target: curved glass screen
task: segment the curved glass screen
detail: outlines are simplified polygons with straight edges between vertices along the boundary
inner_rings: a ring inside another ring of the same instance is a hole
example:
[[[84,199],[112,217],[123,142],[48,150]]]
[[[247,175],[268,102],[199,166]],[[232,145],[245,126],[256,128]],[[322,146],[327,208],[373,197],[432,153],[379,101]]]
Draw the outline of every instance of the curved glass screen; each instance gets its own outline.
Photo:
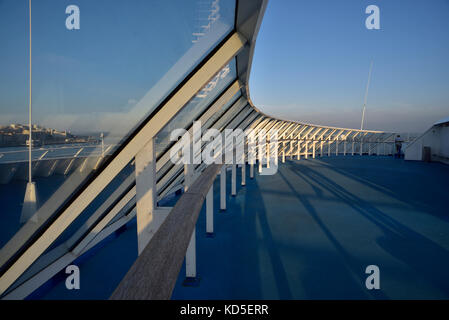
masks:
[[[159,1],[137,0],[126,1],[120,0],[97,1],[79,0],[74,7],[70,1],[40,0],[31,3],[32,116],[32,137],[30,142],[29,113],[30,109],[29,84],[30,30],[28,1],[5,0],[0,2],[0,40],[3,45],[0,54],[0,200],[0,268],[12,257],[15,249],[19,248],[51,218],[53,213],[69,199],[122,143],[142,121],[154,111],[220,42],[234,29],[235,1],[191,1],[181,0]],[[220,76],[210,96],[220,91],[235,78],[235,66]],[[210,102],[208,97],[198,98],[190,112],[199,113]],[[176,117],[177,125],[184,126],[190,119]],[[31,198],[35,208],[28,208]],[[30,161],[29,154],[30,143],[32,148]],[[31,178],[28,170],[31,161]]]

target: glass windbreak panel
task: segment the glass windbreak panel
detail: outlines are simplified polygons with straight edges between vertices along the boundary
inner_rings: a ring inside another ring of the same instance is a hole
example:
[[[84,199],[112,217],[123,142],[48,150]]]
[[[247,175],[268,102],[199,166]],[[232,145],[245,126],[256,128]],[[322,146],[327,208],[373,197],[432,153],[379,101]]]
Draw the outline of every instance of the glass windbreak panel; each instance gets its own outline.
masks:
[[[205,122],[202,126],[202,132],[204,132],[220,117],[230,108],[241,95],[241,91],[239,89],[239,91],[235,93],[233,97],[228,101],[225,104],[222,108],[215,113],[208,119]],[[173,163],[171,161],[168,161],[158,170],[157,175],[157,181],[159,182],[162,177],[173,167]],[[169,152],[169,150],[167,150],[163,152]]]
[[[211,128],[217,129],[221,132],[233,119],[247,104],[247,103],[246,99],[242,98],[241,98],[219,119],[213,124]]]
[[[223,90],[229,86],[232,81],[236,79],[236,74],[235,59],[233,59],[212,78],[195,96],[188,104],[184,106],[182,110],[174,117],[170,121],[156,136],[155,140],[156,156],[157,158],[174,143],[170,139],[171,132],[176,129],[188,129],[192,124],[202,113],[219,95]]]
[[[224,113],[228,111],[228,110],[237,100],[241,95],[241,91],[239,90],[221,109],[210,117],[203,125],[202,130],[206,130],[220,118]]]
[[[40,0],[32,3],[32,121],[30,142],[29,111],[29,13],[27,1],[0,1],[0,40],[3,44],[0,53],[0,165],[0,267],[29,239],[74,192],[80,188],[89,176],[120,144],[145,117],[149,115],[185,78],[234,28],[235,1],[195,1],[177,0],[167,1],[121,0],[99,1],[78,0],[75,7],[68,1]],[[31,144],[31,183],[26,183],[29,178],[28,167],[30,162],[28,148]]]
[[[227,116],[223,119],[219,119],[225,121],[225,123],[219,130],[224,140],[225,135],[224,130],[226,129],[245,128],[258,114],[251,115],[255,111],[249,106],[243,98],[241,102],[245,104],[245,108],[237,108],[240,106],[239,104],[235,105],[237,112],[232,113],[232,117],[230,113],[228,118]],[[177,167],[172,167],[171,178],[157,191],[161,194],[168,190],[174,188],[178,185],[182,183],[184,174],[182,165]],[[195,170],[201,170],[205,165],[203,163],[195,166]],[[202,142],[202,148],[204,148],[207,142]]]

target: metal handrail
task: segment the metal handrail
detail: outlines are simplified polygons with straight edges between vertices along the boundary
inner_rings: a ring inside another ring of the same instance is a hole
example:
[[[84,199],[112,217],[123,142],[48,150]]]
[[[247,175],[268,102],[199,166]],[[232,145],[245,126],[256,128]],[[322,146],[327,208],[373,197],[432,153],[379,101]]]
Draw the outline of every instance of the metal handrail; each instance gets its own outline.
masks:
[[[178,201],[146,247],[131,267],[111,296],[110,300],[148,300],[152,299],[165,300],[170,298],[175,285],[193,232],[200,212],[208,192],[223,164],[214,164],[207,167],[203,172],[181,197]]]

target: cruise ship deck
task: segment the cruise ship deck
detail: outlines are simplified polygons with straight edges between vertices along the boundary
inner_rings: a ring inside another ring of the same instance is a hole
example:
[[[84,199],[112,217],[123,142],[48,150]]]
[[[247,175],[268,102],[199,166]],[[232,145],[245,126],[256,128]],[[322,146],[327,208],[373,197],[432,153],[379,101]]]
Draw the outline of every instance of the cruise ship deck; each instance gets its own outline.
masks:
[[[386,2],[380,28],[378,6],[354,2],[307,2],[258,0],[146,1],[82,1],[81,5],[54,1],[0,1],[0,19],[6,27],[0,37],[5,44],[0,61],[0,167],[0,300],[81,299],[139,300],[256,299],[449,299],[449,139],[447,46],[443,46],[447,21],[442,17],[447,4],[414,3],[405,14],[401,4]],[[262,100],[251,99],[250,78],[261,82]],[[412,31],[412,22],[419,20],[421,25]],[[257,36],[271,34],[275,42]]]
[[[184,286],[185,266],[181,271],[171,299],[447,299],[449,295],[449,214],[447,205],[449,166],[438,163],[410,162],[390,157],[356,156],[349,158],[332,156],[313,159],[289,160],[279,166],[277,175],[256,175],[254,179],[246,179],[246,186],[238,185],[236,197],[229,196],[228,208],[224,211],[214,208],[214,237],[206,237],[205,211],[204,207],[197,222],[197,270],[200,280],[197,286]],[[29,297],[35,299],[107,299],[137,257],[136,223],[132,220],[126,227],[76,261],[81,273],[81,289],[69,291],[65,286],[66,275],[63,271]],[[372,264],[379,265],[381,290],[367,291],[365,285],[365,267]],[[227,187],[230,195],[230,171]],[[215,187],[219,188],[219,179],[215,180]],[[240,169],[236,180],[241,182]],[[220,195],[215,193],[216,204]]]

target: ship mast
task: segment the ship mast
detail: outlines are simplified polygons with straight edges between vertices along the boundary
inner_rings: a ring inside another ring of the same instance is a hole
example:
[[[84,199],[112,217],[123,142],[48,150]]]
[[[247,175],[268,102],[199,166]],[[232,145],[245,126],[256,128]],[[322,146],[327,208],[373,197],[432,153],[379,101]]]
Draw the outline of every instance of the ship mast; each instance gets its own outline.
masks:
[[[363,130],[365,115],[367,100],[368,93],[371,76],[372,69],[373,63],[373,61],[371,61],[368,78],[365,94],[363,107],[362,111],[361,128],[359,129]]]

